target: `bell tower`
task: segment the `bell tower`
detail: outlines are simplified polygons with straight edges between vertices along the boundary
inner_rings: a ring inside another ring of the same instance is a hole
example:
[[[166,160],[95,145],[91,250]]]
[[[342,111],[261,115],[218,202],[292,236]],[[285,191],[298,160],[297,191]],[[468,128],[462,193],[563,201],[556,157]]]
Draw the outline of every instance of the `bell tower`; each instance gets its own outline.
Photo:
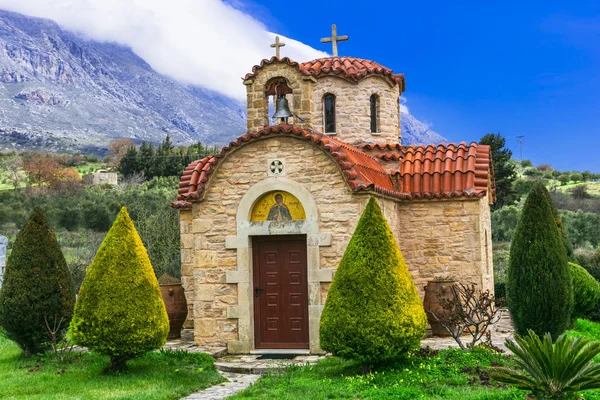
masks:
[[[404,76],[373,61],[352,57],[338,56],[338,43],[350,39],[346,35],[338,36],[336,26],[332,25],[331,37],[320,39],[324,43],[331,43],[333,56],[313,60],[301,63],[280,56],[280,48],[286,45],[276,37],[271,47],[276,49],[276,55],[269,60],[264,60],[245,76],[244,83],[247,88],[248,120],[248,133],[256,132],[268,126],[287,123],[303,129],[315,130],[350,144],[367,143],[396,145],[400,143],[400,97],[405,88]]]

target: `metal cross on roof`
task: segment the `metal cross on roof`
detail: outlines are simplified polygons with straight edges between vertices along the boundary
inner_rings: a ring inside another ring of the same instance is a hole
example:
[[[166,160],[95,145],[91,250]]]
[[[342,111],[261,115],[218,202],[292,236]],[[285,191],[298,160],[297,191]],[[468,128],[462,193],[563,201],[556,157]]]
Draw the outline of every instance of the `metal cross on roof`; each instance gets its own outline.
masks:
[[[337,36],[337,29],[335,24],[332,24],[332,36],[327,38],[321,38],[320,41],[322,43],[327,43],[331,42],[332,44],[332,55],[335,57],[339,56],[338,55],[338,51],[337,42],[342,41],[346,41],[350,38],[347,36]]]
[[[280,48],[285,46],[285,43],[280,42],[279,36],[276,36],[275,39],[275,43],[271,44],[270,47],[276,49],[276,57],[279,58],[280,58]]]

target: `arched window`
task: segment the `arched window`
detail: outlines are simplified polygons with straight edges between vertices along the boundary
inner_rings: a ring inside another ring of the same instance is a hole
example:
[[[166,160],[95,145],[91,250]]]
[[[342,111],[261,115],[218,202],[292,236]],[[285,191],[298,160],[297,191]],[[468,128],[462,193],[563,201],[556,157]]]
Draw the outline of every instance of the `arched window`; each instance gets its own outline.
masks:
[[[374,94],[370,97],[370,128],[372,133],[377,133],[378,126],[377,122],[378,96]]]
[[[335,108],[335,96],[332,94],[326,94],[324,97],[324,123],[325,133],[336,133]]]

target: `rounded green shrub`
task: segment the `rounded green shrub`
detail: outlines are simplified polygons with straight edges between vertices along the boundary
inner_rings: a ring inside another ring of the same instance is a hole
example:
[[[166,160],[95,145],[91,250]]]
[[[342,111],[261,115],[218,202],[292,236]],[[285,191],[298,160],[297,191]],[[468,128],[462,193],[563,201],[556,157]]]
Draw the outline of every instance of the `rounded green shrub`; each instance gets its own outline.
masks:
[[[418,347],[424,335],[427,322],[423,306],[411,276],[392,232],[376,201],[371,197],[347,247],[329,291],[320,322],[320,342],[322,349],[342,358],[360,360],[367,367],[400,357],[410,350]]]
[[[600,300],[600,285],[597,280],[582,267],[573,263],[569,263],[573,285],[574,303],[573,318],[577,318],[582,317],[589,312],[594,309]]]
[[[64,257],[54,234],[48,225],[44,213],[36,208],[17,235],[12,251],[7,260],[3,284],[0,293],[0,323],[9,338],[15,341],[24,351],[27,356],[47,349],[51,338],[46,322],[52,329],[59,328],[56,339],[60,341],[71,319],[75,302],[75,294],[72,279]]]
[[[567,252],[554,216],[552,201],[543,183],[539,180],[533,186],[525,202],[519,222],[515,232],[511,246],[507,285],[507,297],[509,310],[517,333],[524,336],[530,328],[539,336],[549,332],[555,339],[569,326],[573,307],[573,297],[572,282],[567,259]]]
[[[145,352],[164,346],[169,328],[169,322],[158,284],[145,248],[125,207],[123,207],[101,246],[88,270],[80,290],[71,326],[74,341],[83,346],[87,346],[90,350],[109,355],[112,359],[108,370],[120,370],[125,368],[126,361]]]

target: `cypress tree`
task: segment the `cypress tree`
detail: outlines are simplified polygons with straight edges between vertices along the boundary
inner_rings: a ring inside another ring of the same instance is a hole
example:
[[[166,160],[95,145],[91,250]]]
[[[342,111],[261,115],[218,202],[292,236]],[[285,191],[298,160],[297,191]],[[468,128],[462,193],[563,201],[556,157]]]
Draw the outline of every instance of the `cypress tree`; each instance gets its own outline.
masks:
[[[12,251],[7,260],[3,285],[0,291],[0,325],[5,329],[7,336],[18,344],[28,356],[47,349],[51,339],[50,333],[46,323],[53,329],[57,323],[64,329],[59,330],[57,340],[61,339],[71,319],[75,302],[75,295],[72,277],[55,235],[49,227],[44,213],[37,207],[17,235]]]
[[[418,347],[421,340],[424,336],[427,322],[425,313],[414,283],[390,228],[376,201],[371,198],[364,211],[344,254],[333,280],[321,318],[320,331],[320,342],[323,349],[339,357],[362,361],[364,373],[373,365],[400,357],[410,350]]]
[[[109,367],[110,372],[126,369],[126,361],[145,352],[164,346],[169,328],[169,322],[156,278],[147,253],[126,209],[123,207],[97,253],[89,268],[80,290],[71,326],[73,339],[80,345],[87,346],[90,350],[109,355],[111,359]]]
[[[539,181],[533,185],[524,205],[521,217],[516,229],[511,246],[507,286],[507,295],[509,308],[517,334],[525,335],[530,328],[540,336],[548,332],[556,339],[568,327],[573,307],[573,290],[565,246],[558,229],[554,215],[552,201],[543,183]]]

